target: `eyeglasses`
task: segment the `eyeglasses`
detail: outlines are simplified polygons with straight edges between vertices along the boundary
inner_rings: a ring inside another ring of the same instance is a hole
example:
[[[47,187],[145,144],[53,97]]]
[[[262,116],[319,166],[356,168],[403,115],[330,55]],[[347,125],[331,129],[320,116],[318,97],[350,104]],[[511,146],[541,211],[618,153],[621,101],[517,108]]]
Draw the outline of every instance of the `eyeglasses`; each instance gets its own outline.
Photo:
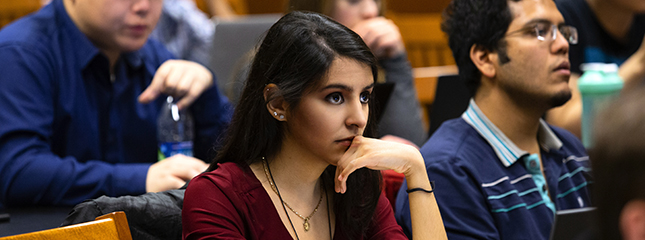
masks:
[[[576,28],[572,26],[564,25],[557,26],[557,25],[545,22],[539,22],[534,25],[525,27],[507,34],[507,36],[512,34],[521,33],[528,34],[532,35],[542,42],[547,40],[554,41],[557,36],[558,30],[562,35],[569,43],[574,45],[578,43],[578,33]]]

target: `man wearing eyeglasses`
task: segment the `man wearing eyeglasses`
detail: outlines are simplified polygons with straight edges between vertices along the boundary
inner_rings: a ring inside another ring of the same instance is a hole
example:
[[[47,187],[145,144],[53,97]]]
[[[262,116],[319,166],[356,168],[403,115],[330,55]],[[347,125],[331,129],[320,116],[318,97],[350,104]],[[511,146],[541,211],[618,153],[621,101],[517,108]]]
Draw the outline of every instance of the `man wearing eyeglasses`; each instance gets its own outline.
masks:
[[[581,36],[580,43],[570,48],[570,56],[572,76],[570,82],[572,90],[572,99],[561,107],[553,109],[546,114],[546,119],[550,123],[564,128],[581,137],[581,126],[582,104],[581,96],[577,89],[577,80],[582,73],[581,64],[594,62],[617,63],[620,67],[618,74],[625,82],[623,93],[631,90],[642,84],[645,79],[645,1],[641,0],[557,0],[556,4],[568,24],[577,27]]]
[[[572,96],[569,88],[570,66],[568,55],[569,45],[578,42],[577,29],[566,25],[552,0],[523,0],[501,1],[477,0],[453,0],[446,10],[442,29],[448,34],[450,46],[458,66],[460,77],[466,81],[472,95],[469,107],[461,117],[444,123],[421,149],[429,177],[436,183],[435,194],[449,239],[548,239],[556,210],[590,207],[590,193],[588,189],[590,174],[589,161],[585,149],[573,134],[544,122],[541,117],[547,110],[565,103]],[[410,213],[406,209],[408,205],[407,184],[402,185],[396,203],[397,222],[410,234]]]

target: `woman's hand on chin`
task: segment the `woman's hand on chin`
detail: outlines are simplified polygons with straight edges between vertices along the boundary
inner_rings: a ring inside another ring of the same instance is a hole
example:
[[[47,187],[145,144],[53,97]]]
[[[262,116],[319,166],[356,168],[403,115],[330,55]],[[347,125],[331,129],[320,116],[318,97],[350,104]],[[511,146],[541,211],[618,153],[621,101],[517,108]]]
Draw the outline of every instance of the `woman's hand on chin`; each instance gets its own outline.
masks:
[[[353,140],[349,148],[337,163],[335,182],[335,191],[339,193],[345,193],[346,189],[346,183],[348,176],[356,170],[365,167],[375,170],[384,170],[391,169],[399,173],[402,173],[408,178],[421,173],[426,175],[424,161],[418,149],[413,146],[407,144],[357,136]]]

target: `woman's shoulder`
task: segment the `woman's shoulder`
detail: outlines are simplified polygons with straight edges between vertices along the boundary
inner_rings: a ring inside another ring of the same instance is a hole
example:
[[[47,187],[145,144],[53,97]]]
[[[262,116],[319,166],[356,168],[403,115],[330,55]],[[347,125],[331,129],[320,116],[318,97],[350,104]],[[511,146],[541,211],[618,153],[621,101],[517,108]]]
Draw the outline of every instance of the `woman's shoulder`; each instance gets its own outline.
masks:
[[[194,239],[197,235],[212,238],[256,239],[257,227],[253,224],[260,209],[268,209],[267,206],[272,206],[270,199],[262,194],[264,190],[261,184],[248,166],[231,163],[221,163],[216,170],[200,174],[191,181],[186,189],[182,211],[183,230],[185,239]]]
[[[189,187],[192,185],[203,187],[210,186],[215,186],[223,190],[229,189],[233,190],[235,189],[244,191],[257,186],[259,184],[261,185],[251,170],[247,165],[240,165],[230,162],[225,163],[218,163],[218,168],[211,171],[202,173],[191,180]]]

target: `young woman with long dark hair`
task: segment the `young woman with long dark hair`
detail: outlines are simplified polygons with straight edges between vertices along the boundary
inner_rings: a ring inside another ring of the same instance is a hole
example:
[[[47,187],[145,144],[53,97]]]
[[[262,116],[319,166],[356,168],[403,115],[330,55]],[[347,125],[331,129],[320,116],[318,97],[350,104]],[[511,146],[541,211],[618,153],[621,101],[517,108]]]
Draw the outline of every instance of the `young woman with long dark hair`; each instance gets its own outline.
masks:
[[[223,147],[208,171],[192,180],[186,191],[182,215],[184,239],[405,239],[405,235],[395,221],[390,204],[381,192],[381,176],[378,170],[391,169],[404,174],[411,190],[410,201],[415,239],[441,239],[446,237],[440,215],[424,165],[422,155],[412,146],[365,137],[373,135],[370,105],[377,72],[375,57],[359,36],[339,23],[316,13],[293,12],[284,16],[269,30],[254,59],[249,76],[237,107]]]

